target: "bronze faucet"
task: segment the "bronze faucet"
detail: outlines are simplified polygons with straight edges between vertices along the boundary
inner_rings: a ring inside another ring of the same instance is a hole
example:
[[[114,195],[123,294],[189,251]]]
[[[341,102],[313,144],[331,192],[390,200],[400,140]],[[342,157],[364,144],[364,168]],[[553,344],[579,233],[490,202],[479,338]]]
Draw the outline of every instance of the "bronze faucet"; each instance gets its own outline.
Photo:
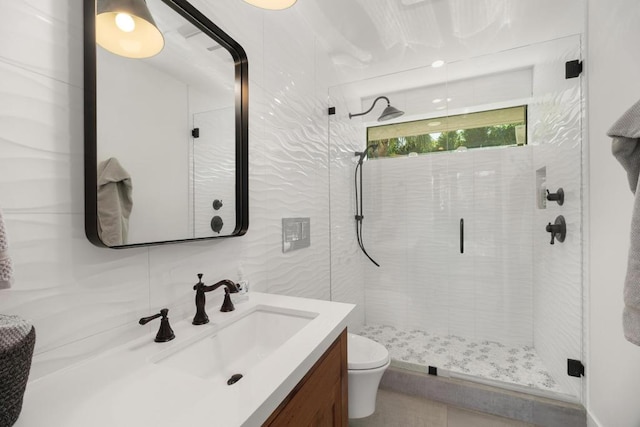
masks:
[[[138,321],[140,325],[144,325],[154,319],[161,317],[161,321],[159,329],[154,341],[157,342],[167,342],[174,339],[175,335],[169,323],[168,314],[168,308],[162,308],[159,313],[148,317],[142,318]]]
[[[205,311],[205,304],[206,302],[205,293],[212,291],[222,286],[225,286],[225,296],[220,311],[225,312],[233,311],[235,309],[230,298],[230,293],[238,293],[238,286],[233,281],[226,279],[218,282],[212,285],[207,286],[201,281],[203,274],[198,274],[199,282],[192,287],[196,292],[195,302],[196,304],[196,313],[192,322],[195,325],[201,325],[209,322],[209,318]]]

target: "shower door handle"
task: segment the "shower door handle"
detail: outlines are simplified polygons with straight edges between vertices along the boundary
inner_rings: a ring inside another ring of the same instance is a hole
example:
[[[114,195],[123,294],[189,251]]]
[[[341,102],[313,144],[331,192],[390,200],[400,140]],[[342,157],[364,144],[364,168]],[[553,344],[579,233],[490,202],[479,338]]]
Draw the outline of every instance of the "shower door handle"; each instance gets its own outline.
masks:
[[[464,252],[464,220],[462,217],[460,220],[460,234],[459,232],[460,240],[460,253],[463,254]]]

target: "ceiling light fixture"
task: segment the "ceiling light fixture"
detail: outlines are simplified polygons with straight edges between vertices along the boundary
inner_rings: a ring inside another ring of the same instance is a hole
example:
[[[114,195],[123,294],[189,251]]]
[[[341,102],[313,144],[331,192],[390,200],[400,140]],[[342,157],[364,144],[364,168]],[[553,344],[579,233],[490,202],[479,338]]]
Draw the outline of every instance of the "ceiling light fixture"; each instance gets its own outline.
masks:
[[[157,26],[144,0],[97,0],[96,27],[96,41],[100,46],[113,53],[121,56],[138,59],[151,57],[159,53],[164,48],[164,38]]]
[[[257,7],[264,9],[271,10],[281,10],[286,9],[294,5],[297,0],[244,0],[245,2]]]
[[[349,113],[349,117],[350,119],[354,117],[359,116],[365,115],[372,111],[374,107],[378,100],[383,99],[387,101],[387,107],[385,108],[380,116],[377,120],[380,121],[384,121],[396,118],[402,116],[404,112],[396,109],[396,108],[390,105],[389,99],[385,96],[378,96],[373,102],[372,106],[366,111],[361,113],[357,113],[353,114]]]
[[[442,60],[436,60],[430,65],[434,68],[438,68],[441,67],[446,63]]]

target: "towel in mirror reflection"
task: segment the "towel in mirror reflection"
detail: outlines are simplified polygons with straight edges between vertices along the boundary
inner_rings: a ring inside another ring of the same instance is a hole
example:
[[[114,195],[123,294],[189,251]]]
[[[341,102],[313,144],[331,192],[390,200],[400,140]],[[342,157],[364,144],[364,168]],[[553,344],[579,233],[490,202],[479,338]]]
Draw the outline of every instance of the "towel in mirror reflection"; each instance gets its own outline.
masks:
[[[102,162],[98,166],[97,212],[98,216],[98,229],[99,235],[104,244],[108,246],[117,246],[126,244],[130,217],[133,206],[132,193],[132,180],[128,172],[122,167],[117,159],[112,157]]]

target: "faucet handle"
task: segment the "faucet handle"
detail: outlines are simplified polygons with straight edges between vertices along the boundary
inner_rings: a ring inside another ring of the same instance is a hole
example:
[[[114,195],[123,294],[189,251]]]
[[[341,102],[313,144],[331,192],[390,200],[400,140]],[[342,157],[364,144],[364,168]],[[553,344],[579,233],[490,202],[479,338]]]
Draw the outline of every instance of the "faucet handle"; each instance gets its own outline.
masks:
[[[153,320],[162,316],[163,316],[162,310],[161,312],[156,314],[146,317],[140,319],[139,322],[140,325],[144,325]],[[163,309],[163,310],[167,310],[168,313],[168,309]],[[165,315],[166,317],[166,312]]]
[[[220,310],[222,312],[227,312],[234,311],[235,308],[231,299],[230,296],[231,293],[239,293],[239,286],[234,282],[230,280],[226,279],[219,282],[219,283],[224,285],[225,296],[224,297],[223,303]]]
[[[175,338],[175,334],[170,326],[169,321],[167,316],[169,310],[166,308],[164,308],[159,311],[161,312],[150,316],[139,319],[139,325],[144,325],[153,320],[157,318],[162,317],[159,329],[154,341],[157,342],[166,342],[171,340]]]
[[[225,294],[224,298],[223,303],[220,310],[222,312],[228,312],[236,310],[230,297],[230,292],[228,288],[225,288]],[[236,291],[237,292],[232,292],[234,293],[238,292]]]

